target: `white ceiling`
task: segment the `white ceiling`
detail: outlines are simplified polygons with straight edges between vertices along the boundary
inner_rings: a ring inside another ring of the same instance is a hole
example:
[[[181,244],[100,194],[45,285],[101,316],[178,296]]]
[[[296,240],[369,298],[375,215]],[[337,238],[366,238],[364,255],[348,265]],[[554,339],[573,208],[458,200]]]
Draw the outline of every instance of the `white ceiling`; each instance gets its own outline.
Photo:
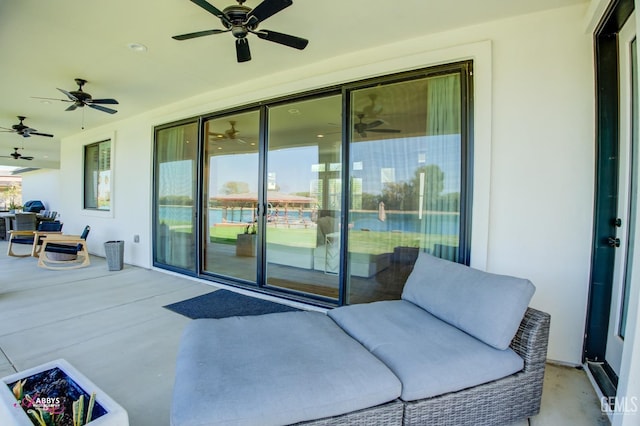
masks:
[[[24,138],[12,133],[0,133],[0,156],[9,154],[15,147],[24,148],[23,154],[35,157],[33,161],[0,158],[0,165],[56,168],[59,161],[60,139],[81,132],[81,125],[91,128],[122,119],[220,87],[320,61],[335,56],[450,29],[527,13],[587,2],[583,0],[407,0],[400,2],[377,0],[295,0],[293,5],[265,21],[260,27],[309,39],[308,48],[300,51],[250,36],[252,62],[236,63],[233,35],[227,33],[183,41],[172,40],[174,35],[222,27],[218,19],[188,0],[0,0],[0,127],[9,128],[18,122],[16,115],[28,116],[24,123],[41,132],[55,134],[54,138],[37,137]],[[32,97],[65,98],[57,89],[76,90],[74,77],[89,80],[84,90],[96,98],[116,98],[120,104],[113,106],[119,112],[113,115],[86,108],[66,112],[68,103],[53,101],[46,103]],[[234,4],[234,0],[209,0],[218,9]],[[127,47],[132,43],[141,43],[149,48],[143,54]],[[254,9],[262,0],[247,0],[245,5]]]

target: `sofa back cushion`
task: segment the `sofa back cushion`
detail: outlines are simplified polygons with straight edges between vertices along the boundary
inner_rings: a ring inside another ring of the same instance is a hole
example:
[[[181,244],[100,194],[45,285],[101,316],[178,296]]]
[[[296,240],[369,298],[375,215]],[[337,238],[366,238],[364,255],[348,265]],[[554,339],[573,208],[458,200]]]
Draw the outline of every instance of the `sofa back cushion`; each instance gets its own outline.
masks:
[[[535,291],[535,287],[529,280],[484,272],[460,264],[437,258],[426,253],[420,253],[412,271],[406,282],[401,299],[411,302],[444,321],[460,329],[482,341],[498,349],[506,349],[513,338]]]

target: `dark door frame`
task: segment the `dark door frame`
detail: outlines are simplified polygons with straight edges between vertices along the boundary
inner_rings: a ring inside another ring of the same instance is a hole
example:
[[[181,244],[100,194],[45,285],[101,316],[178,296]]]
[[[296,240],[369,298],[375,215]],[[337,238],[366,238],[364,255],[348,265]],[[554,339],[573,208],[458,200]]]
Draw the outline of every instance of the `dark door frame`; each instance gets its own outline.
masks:
[[[618,34],[634,9],[634,0],[613,0],[594,33],[596,96],[596,138],[594,220],[589,297],[583,351],[583,362],[595,362],[602,363],[605,372],[615,384],[617,378],[606,362],[605,358],[612,293],[615,256],[615,244],[611,243],[610,238],[616,238],[617,222],[619,155],[619,75]]]

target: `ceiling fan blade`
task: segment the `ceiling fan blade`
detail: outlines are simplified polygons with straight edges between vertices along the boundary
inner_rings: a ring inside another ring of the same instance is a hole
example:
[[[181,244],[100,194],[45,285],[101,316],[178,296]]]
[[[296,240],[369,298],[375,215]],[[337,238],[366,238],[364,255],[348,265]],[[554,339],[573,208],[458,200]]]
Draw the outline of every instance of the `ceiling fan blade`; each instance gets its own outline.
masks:
[[[228,23],[231,24],[229,20],[225,14],[221,11],[209,3],[205,0],[191,0],[193,3],[197,5],[206,10],[223,21]]]
[[[261,22],[267,19],[277,13],[293,4],[293,0],[265,0],[257,6],[248,14],[248,18],[247,23],[256,23]]]
[[[0,131],[5,132],[14,132],[14,130],[12,129],[1,127],[0,128],[1,129]]]
[[[259,38],[301,50],[302,50],[308,45],[309,41],[305,39],[298,37],[269,30],[260,30],[254,32]]]
[[[199,37],[228,32],[229,30],[211,29],[213,30],[207,30],[190,33],[179,35],[177,35],[172,37],[173,39],[183,41],[181,40],[186,40]]]
[[[399,133],[402,131],[398,129],[369,129],[367,130],[371,132],[386,133]]]
[[[236,39],[236,44],[237,62],[246,62],[251,60],[251,55],[249,46],[247,38]]]
[[[118,112],[116,110],[101,106],[102,105],[97,105],[90,103],[85,104],[91,108],[101,111],[111,114],[114,114]]]
[[[56,89],[60,91],[64,94],[72,101],[78,101],[78,98],[77,98],[72,94],[70,92],[63,89],[58,88]]]
[[[46,137],[52,137],[55,135],[43,133],[37,132],[30,132],[30,135],[34,135]]]
[[[119,104],[119,102],[117,100],[113,99],[90,99],[92,100],[87,100],[86,103],[99,104]]]
[[[63,99],[44,97],[30,97],[34,99],[52,100],[66,102],[73,102],[75,101],[67,99]]]
[[[386,123],[380,120],[374,120],[373,122],[367,123],[361,123],[364,124],[367,130],[369,130],[379,126]]]
[[[33,160],[34,157],[28,156],[22,156],[20,157],[19,158],[19,159],[31,161],[29,160]]]
[[[69,106],[69,107],[64,110],[66,111],[72,111],[76,109],[77,107],[75,103]]]

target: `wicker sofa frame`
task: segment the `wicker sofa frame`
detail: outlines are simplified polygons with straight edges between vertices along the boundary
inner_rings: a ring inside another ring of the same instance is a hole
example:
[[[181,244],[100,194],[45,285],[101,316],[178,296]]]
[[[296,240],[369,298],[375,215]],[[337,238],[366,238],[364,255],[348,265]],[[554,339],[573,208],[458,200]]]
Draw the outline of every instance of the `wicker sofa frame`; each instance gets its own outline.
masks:
[[[299,423],[305,426],[351,425],[376,425],[385,426],[434,425],[441,426],[452,425],[459,426],[500,425],[509,424],[538,414],[540,409],[550,324],[550,314],[529,307],[510,346],[524,361],[524,368],[519,372],[498,380],[459,391],[421,400],[408,402],[397,400],[387,404],[334,417]]]

